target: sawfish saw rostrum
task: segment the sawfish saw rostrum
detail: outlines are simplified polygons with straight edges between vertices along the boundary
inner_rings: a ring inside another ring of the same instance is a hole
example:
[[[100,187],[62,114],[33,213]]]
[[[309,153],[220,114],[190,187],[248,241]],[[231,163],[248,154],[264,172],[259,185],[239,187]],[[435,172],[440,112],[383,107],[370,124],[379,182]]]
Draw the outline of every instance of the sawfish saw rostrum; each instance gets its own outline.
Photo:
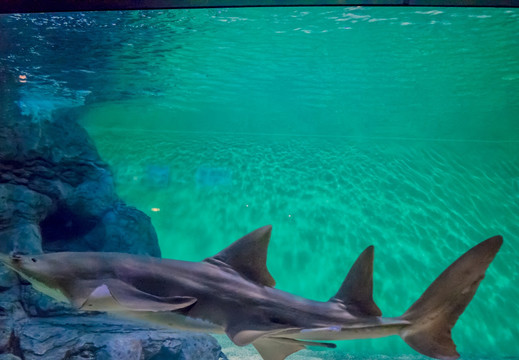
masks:
[[[214,256],[199,262],[180,261],[119,253],[87,252],[66,252],[38,255],[0,254],[0,261],[32,284],[34,288],[56,299],[70,303],[79,309],[87,311],[106,311],[113,314],[170,327],[199,332],[224,333],[238,346],[253,345],[264,360],[280,360],[308,346],[336,347],[331,341],[379,337],[398,335],[415,350],[429,357],[446,360],[457,359],[459,355],[451,336],[451,330],[473,297],[488,267],[503,243],[502,236],[492,237],[473,247],[448,267],[403,315],[396,317],[384,317],[372,298],[374,249],[371,245],[359,256],[336,294],[327,302],[314,301],[276,289],[274,280],[266,267],[267,249],[271,234],[271,226],[265,226],[248,234]]]

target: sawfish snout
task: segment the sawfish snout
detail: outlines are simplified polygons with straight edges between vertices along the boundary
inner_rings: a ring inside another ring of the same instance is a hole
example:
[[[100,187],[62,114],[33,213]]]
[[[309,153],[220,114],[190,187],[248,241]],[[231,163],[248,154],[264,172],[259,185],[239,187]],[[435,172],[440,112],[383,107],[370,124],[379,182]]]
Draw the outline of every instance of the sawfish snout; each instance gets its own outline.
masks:
[[[15,272],[28,282],[37,290],[59,301],[68,302],[68,299],[63,293],[56,279],[59,277],[61,267],[59,262],[50,260],[44,255],[37,255],[25,254],[18,252],[13,252],[8,255],[4,254],[0,254],[0,262],[2,263]]]
[[[38,260],[36,256],[31,256],[31,255],[19,252],[11,252],[9,255],[0,253],[0,262],[12,270],[22,275],[26,272],[32,270],[33,267],[37,266]]]
[[[24,261],[31,260],[32,262],[36,262],[36,258],[32,257],[32,259],[29,254],[21,252],[11,252],[9,255],[9,259],[10,259],[12,263],[20,263]]]
[[[14,265],[15,264],[21,260],[21,255],[17,253],[12,253],[8,255],[6,254],[0,253],[0,263],[1,263],[10,268],[12,268]]]
[[[17,252],[11,252],[9,255],[11,262],[15,263],[19,263],[22,261],[23,257],[27,255],[28,254],[25,254]]]

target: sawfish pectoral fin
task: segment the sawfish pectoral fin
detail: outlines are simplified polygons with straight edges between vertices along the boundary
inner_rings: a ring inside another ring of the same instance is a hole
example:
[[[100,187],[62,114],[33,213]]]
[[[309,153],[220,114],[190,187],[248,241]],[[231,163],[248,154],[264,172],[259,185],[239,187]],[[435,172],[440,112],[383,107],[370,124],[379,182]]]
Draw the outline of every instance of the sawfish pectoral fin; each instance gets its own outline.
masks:
[[[273,330],[264,330],[244,329],[241,323],[235,324],[229,324],[225,330],[226,334],[233,343],[238,346],[245,346],[250,344],[261,338],[270,337],[282,337],[288,332],[292,333],[301,331],[301,328],[288,328]]]
[[[255,348],[264,360],[283,360],[290,355],[296,352],[304,349],[308,346],[316,346],[330,348],[335,348],[337,345],[330,343],[326,343],[306,341],[302,341],[294,339],[278,337],[262,337],[252,343]]]
[[[297,328],[288,328],[268,331],[262,330],[242,330],[232,326],[227,328],[226,333],[233,343],[239,346],[243,346],[252,344],[264,360],[283,360],[290,355],[309,346],[316,346],[330,348],[335,348],[336,344],[329,343],[300,340],[284,337],[284,334],[295,333],[299,332],[303,329]]]
[[[149,311],[153,312],[162,311],[175,311],[189,306],[195,303],[197,299],[193,297],[185,296],[162,297],[147,293],[140,290],[119,280],[109,280],[104,283],[93,290],[80,307],[81,310],[96,311],[120,311],[124,310],[139,311]]]
[[[228,328],[226,331],[226,334],[233,343],[238,346],[244,346],[248,345],[252,343],[259,338],[263,337],[268,333],[267,331],[249,330],[244,330],[235,332]]]

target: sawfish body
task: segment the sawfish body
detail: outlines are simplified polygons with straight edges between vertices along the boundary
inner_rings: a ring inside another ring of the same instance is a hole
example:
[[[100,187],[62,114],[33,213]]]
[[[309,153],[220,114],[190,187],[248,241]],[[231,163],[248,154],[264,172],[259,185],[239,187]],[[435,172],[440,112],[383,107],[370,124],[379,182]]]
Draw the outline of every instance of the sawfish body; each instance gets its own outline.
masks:
[[[218,254],[201,262],[191,262],[117,253],[68,252],[39,255],[0,255],[0,260],[27,280],[38,290],[58,300],[69,302],[79,309],[89,311],[106,311],[117,315],[181,329],[226,334],[238,346],[252,344],[265,360],[283,360],[289,355],[310,345],[316,346],[335,347],[329,341],[399,335],[412,347],[423,354],[440,359],[455,359],[459,356],[450,335],[451,329],[472,298],[489,265],[502,244],[502,238],[498,236],[489,239],[472,248],[449,267],[401,317],[385,318],[372,299],[374,250],[371,245],[357,259],[336,295],[326,302],[313,301],[274,288],[275,282],[266,267],[266,255],[272,227],[266,226],[246,235]]]

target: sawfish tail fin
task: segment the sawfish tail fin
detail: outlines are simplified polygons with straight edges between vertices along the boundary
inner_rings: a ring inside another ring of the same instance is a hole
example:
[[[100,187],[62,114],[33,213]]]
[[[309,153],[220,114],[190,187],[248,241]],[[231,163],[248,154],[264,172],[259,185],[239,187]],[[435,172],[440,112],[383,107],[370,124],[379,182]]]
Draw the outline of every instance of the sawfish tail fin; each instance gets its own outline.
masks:
[[[407,344],[417,351],[430,357],[445,360],[453,360],[459,357],[456,347],[451,337],[451,330],[473,297],[490,264],[503,243],[502,236],[495,236],[477,245],[468,251],[447,268],[429,287],[417,301],[402,315],[401,319],[409,321],[410,325],[400,330],[400,335]]]

